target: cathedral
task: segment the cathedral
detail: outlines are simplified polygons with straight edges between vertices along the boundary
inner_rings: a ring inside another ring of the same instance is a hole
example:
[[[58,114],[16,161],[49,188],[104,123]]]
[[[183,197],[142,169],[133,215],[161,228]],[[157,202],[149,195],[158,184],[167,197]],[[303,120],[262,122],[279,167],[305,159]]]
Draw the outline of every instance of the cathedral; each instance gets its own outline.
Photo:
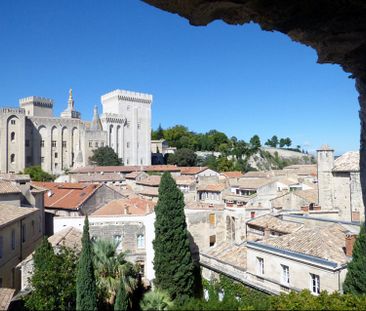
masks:
[[[19,100],[19,108],[0,108],[0,173],[22,172],[26,166],[41,165],[44,171],[54,174],[60,174],[67,170],[88,165],[89,158],[98,147],[111,146],[125,165],[151,165],[151,113],[152,95],[122,90],[116,90],[101,96],[103,113],[99,116],[96,105],[94,108],[93,121],[81,121],[81,114],[75,108],[73,94],[70,88],[67,108],[62,112],[60,117],[53,117],[53,99],[33,96],[25,98]]]

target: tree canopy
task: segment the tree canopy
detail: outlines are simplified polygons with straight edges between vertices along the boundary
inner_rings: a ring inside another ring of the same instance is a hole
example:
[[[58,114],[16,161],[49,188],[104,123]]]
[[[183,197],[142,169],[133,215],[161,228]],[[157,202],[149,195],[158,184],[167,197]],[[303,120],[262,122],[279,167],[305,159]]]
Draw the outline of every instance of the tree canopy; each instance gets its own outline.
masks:
[[[156,218],[155,223],[155,238],[153,242],[154,254],[154,260],[155,279],[154,284],[158,288],[169,293],[170,297],[173,299],[183,300],[193,296],[195,283],[195,269],[189,243],[188,234],[184,211],[184,200],[182,192],[178,189],[175,182],[170,173],[164,173],[159,187],[159,199],[155,209]]]
[[[112,148],[108,146],[103,146],[105,147],[100,147],[97,149],[93,150],[93,155],[89,158],[90,162],[94,165],[101,166],[116,166],[123,165],[123,164],[116,153],[114,152],[113,148]]]
[[[30,175],[31,180],[34,181],[40,181],[44,182],[49,181],[54,181],[55,178],[56,177],[42,170],[41,166],[29,166],[31,167],[26,167],[24,170],[24,174],[26,174]]]
[[[197,161],[197,156],[193,150],[186,148],[181,148],[183,149],[179,149],[173,154],[169,154],[168,156],[167,163],[170,164],[174,164],[180,166],[195,166]]]

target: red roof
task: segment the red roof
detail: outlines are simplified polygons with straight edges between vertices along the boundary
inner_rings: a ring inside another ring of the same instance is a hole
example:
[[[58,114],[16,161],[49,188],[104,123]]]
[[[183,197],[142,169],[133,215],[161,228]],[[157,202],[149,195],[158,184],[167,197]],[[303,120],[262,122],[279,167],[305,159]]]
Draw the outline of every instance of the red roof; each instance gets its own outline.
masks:
[[[98,188],[102,186],[101,184],[68,183],[42,182],[31,182],[36,186],[37,186],[50,190],[44,193],[44,204],[45,208],[54,209],[60,209],[77,210],[85,201],[91,197]]]
[[[243,172],[237,171],[230,171],[228,172],[222,172],[221,175],[225,176],[223,177],[232,178],[240,178],[244,176],[242,173]]]
[[[180,167],[181,174],[184,175],[194,175],[198,174],[203,171],[209,168],[207,167]]]
[[[144,215],[152,212],[156,204],[154,202],[140,198],[132,198],[128,199],[124,199],[114,200],[110,202],[93,213],[92,215],[97,216],[106,216],[137,215]]]

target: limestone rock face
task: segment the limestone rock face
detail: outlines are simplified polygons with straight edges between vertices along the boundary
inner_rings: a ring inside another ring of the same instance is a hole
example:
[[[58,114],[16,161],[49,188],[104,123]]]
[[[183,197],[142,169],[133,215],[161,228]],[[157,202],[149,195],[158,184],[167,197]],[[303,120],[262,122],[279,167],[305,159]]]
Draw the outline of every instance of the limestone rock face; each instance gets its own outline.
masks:
[[[144,0],[145,2],[167,11],[178,14],[188,19],[192,25],[206,25],[215,20],[220,19],[229,24],[243,24],[251,22],[258,23],[264,31],[277,31],[287,34],[291,39],[312,47],[318,52],[318,63],[333,63],[340,64],[346,72],[352,73],[354,77],[366,78],[366,1],[361,0],[241,0]]]

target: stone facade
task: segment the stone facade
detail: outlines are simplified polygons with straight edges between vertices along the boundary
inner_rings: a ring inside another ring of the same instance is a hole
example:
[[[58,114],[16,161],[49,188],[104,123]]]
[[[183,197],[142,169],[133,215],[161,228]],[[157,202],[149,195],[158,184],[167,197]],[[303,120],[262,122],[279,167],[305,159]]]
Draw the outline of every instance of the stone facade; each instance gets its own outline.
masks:
[[[94,149],[104,146],[111,146],[126,165],[150,165],[151,161],[150,145],[151,111],[152,95],[119,90],[114,91],[102,96],[103,113],[101,121],[95,107],[93,122],[82,121],[80,112],[75,110],[73,95],[70,89],[67,109],[58,117],[53,117],[53,100],[35,96],[19,99],[20,108],[0,108],[0,172],[6,173],[23,171],[25,167],[33,165],[41,165],[44,170],[50,173],[59,174],[66,170],[87,165]]]

